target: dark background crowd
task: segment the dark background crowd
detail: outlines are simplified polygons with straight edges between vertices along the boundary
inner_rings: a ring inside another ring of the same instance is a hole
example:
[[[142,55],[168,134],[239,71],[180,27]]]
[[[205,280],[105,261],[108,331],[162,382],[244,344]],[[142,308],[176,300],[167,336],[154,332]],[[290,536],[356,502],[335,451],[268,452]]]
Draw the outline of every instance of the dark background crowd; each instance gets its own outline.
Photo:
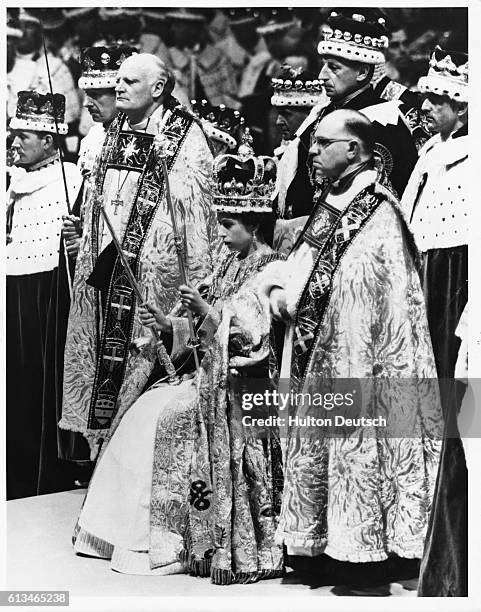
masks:
[[[17,92],[23,89],[48,89],[42,34],[47,47],[54,90],[67,98],[66,119],[70,129],[66,144],[68,158],[75,162],[80,140],[93,125],[89,113],[82,108],[84,95],[77,85],[81,72],[80,57],[81,49],[92,45],[125,43],[137,46],[139,51],[156,54],[174,71],[177,83],[175,94],[187,106],[193,98],[209,100],[214,106],[221,103],[240,110],[253,131],[258,152],[269,153],[280,143],[275,127],[275,111],[270,108],[271,80],[284,62],[300,66],[315,73],[319,71],[319,56],[315,50],[331,8],[192,9],[152,8],[85,8],[8,9],[8,41],[7,52],[8,120],[15,111]],[[418,78],[427,72],[430,54],[436,44],[467,53],[467,9],[450,8],[394,8],[383,10],[390,33],[390,42],[383,71],[389,77],[415,91]],[[283,29],[282,24],[293,21],[291,27]]]

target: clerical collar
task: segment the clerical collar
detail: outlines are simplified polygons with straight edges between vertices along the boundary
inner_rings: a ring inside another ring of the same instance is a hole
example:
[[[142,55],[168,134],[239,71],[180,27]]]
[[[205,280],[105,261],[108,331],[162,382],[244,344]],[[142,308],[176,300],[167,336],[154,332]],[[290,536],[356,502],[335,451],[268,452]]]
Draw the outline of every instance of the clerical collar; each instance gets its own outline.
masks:
[[[372,169],[372,162],[373,161],[369,160],[362,163],[349,173],[336,180],[331,183],[330,189],[331,193],[339,193],[347,190],[352,184],[355,178],[361,173],[368,169]]]
[[[349,102],[371,87],[371,82],[368,82],[367,84],[344,97],[338,100],[331,102],[331,105],[337,108],[342,108],[346,106]]]
[[[59,162],[60,159],[58,151],[55,154],[31,166],[27,168],[26,169],[27,172],[32,172],[53,164]]]
[[[148,126],[150,122],[150,115],[149,117],[145,119],[139,123],[135,124],[130,122],[129,118],[127,120],[129,127],[132,131],[146,131]]]

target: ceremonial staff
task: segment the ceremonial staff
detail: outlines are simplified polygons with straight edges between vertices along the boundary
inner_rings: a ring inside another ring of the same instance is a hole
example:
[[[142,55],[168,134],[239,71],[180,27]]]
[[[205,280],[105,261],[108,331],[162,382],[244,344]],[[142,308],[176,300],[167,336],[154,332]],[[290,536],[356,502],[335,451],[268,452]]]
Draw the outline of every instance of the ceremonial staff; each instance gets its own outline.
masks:
[[[50,91],[52,98],[52,108],[57,140],[57,145],[59,153],[59,158],[61,163],[61,167],[68,213],[70,215],[72,214],[71,209],[68,192],[66,177],[64,166],[63,152],[62,151],[59,131],[54,100],[54,95],[47,52],[43,24],[39,19],[40,22],[42,39],[44,53],[46,64]]]
[[[52,113],[54,120],[57,145],[63,180],[68,215],[72,217],[72,212],[69,199],[68,189],[64,165],[64,161],[56,113],[53,88],[52,83],[48,58],[46,44],[45,40],[43,22],[39,20],[41,32],[44,53],[46,64],[50,93],[52,97]],[[65,240],[64,236],[62,238],[64,245],[64,251],[66,266],[66,271],[70,297],[72,300],[72,282]]]
[[[97,194],[96,201],[97,205],[111,235],[112,239],[130,283],[131,286],[135,293],[140,304],[144,303],[144,299],[137,281],[126,256],[116,235],[111,222],[105,210],[103,198]],[[167,375],[169,384],[179,384],[181,379],[177,376],[175,367],[172,362],[159,333],[156,329],[149,327],[155,342],[155,346],[159,361],[165,368]]]
[[[172,152],[171,148],[175,145],[169,138],[168,135],[164,134],[156,139],[156,151],[161,162],[164,178],[166,199],[172,223],[172,227],[174,236],[174,242],[177,254],[179,268],[182,284],[187,285],[188,281],[185,258],[186,254],[186,240],[183,240],[179,233],[171,195],[167,163],[167,158]],[[186,308],[190,334],[190,338],[188,342],[188,347],[193,349],[196,370],[199,370],[199,360],[197,350],[200,344],[196,334],[192,314],[190,310]]]

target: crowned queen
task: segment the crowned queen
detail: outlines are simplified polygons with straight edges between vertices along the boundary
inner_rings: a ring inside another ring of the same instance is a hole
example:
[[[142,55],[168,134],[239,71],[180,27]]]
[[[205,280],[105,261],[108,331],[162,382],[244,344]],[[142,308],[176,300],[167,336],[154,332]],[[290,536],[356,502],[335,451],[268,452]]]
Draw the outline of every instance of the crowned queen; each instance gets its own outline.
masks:
[[[185,372],[181,384],[171,387],[161,380],[139,398],[121,420],[97,466],[74,535],[76,552],[111,559],[111,568],[124,573],[160,575],[182,573],[208,577],[216,584],[247,582],[280,576],[283,566],[282,548],[273,543],[280,500],[280,447],[277,432],[273,429],[261,440],[243,427],[240,389],[254,376],[269,381],[270,318],[267,300],[260,301],[255,291],[258,273],[279,256],[267,245],[273,227],[271,196],[276,179],[276,162],[271,158],[254,156],[247,130],[237,153],[218,156],[214,163],[214,205],[225,250],[213,275],[196,288],[189,285],[180,286],[181,303],[166,317],[160,302],[152,300],[138,311],[142,324],[156,329],[171,347],[171,360],[178,365],[186,361],[191,353],[188,342],[190,331],[184,311],[189,310],[194,315],[203,356],[196,374]]]

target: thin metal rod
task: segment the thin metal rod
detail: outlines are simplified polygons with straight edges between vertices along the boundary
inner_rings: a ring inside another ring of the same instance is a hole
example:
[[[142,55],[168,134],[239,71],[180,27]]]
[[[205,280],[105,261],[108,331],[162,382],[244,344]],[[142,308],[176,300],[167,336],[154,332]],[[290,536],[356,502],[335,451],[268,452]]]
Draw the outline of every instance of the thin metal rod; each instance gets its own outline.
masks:
[[[48,59],[47,55],[47,51],[44,33],[43,23],[40,20],[42,40],[49,84],[50,91],[52,98],[52,110],[56,132],[57,144],[61,166],[63,180],[68,214],[71,215],[72,213],[69,199],[67,183],[64,165],[63,153],[62,151],[59,131],[54,100],[54,95]]]
[[[48,78],[50,91],[52,99],[52,111],[55,127],[56,142],[59,155],[60,162],[65,194],[65,198],[68,215],[72,215],[72,210],[70,204],[66,176],[65,172],[63,154],[61,144],[54,100],[54,95],[47,53],[43,23],[39,19],[43,46]],[[70,272],[65,237],[62,236],[64,251],[66,258],[66,272],[70,298],[72,302],[73,288],[72,280]]]
[[[175,243],[176,243],[176,248],[181,279],[183,284],[187,285],[188,281],[186,267],[184,259],[182,255],[181,238],[179,234],[171,194],[167,163],[165,157],[161,157],[161,160],[165,184],[165,190],[167,202],[171,217]],[[197,351],[197,342],[194,324],[192,314],[190,310],[186,308],[190,334],[190,341],[192,346],[196,369],[199,370],[199,359]],[[184,240],[186,248],[186,239],[185,242]]]

